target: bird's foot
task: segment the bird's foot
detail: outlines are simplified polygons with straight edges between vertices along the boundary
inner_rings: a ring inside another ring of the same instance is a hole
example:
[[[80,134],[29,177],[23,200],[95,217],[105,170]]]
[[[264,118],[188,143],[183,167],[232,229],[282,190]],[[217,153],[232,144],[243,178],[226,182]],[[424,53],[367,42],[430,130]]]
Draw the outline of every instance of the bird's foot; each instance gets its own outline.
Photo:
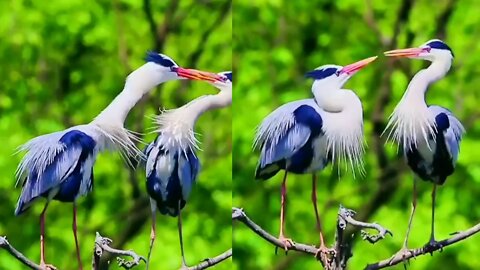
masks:
[[[431,238],[428,243],[425,244],[423,248],[423,250],[429,253],[431,254],[429,255],[433,255],[433,252],[437,250],[439,250],[441,253],[443,250],[443,245],[439,242],[438,242],[433,238]]]
[[[331,261],[335,258],[336,254],[336,250],[332,248],[327,248],[325,245],[321,245],[317,251],[315,255],[315,257],[316,259],[321,261],[323,265],[324,264],[330,264]]]
[[[416,258],[416,257],[413,250],[406,248],[408,247],[404,247],[401,249],[395,254],[390,258],[388,265],[391,265],[394,260],[402,259],[400,260],[402,260],[404,264],[409,263],[409,258],[414,257],[412,258]]]
[[[56,270],[58,269],[54,266],[50,264],[46,264],[45,262],[41,262],[40,265],[40,267],[44,270]]]
[[[295,246],[295,245],[292,239],[288,238],[281,234],[278,239],[283,243],[283,246],[286,253],[289,249],[290,249]],[[275,252],[276,255],[277,253],[278,247],[276,247]]]

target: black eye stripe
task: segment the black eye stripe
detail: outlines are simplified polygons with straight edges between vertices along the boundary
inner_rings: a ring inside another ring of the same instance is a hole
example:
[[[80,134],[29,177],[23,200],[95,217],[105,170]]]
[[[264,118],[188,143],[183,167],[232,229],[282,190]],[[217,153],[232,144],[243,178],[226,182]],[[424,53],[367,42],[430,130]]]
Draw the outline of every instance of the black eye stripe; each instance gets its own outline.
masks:
[[[337,70],[339,69],[331,67],[333,68],[331,68],[319,69],[311,71],[305,74],[305,77],[310,78],[312,78],[316,80],[323,79],[332,75],[339,71]]]
[[[452,56],[454,56],[453,52],[449,46],[448,45],[441,41],[435,40],[437,41],[434,41],[430,42],[426,45],[433,49],[438,49],[447,50],[451,52]]]
[[[177,66],[176,63],[169,59],[164,57],[161,55],[157,53],[153,52],[147,52],[145,59],[146,62],[152,62],[160,65],[166,67],[170,67]]]

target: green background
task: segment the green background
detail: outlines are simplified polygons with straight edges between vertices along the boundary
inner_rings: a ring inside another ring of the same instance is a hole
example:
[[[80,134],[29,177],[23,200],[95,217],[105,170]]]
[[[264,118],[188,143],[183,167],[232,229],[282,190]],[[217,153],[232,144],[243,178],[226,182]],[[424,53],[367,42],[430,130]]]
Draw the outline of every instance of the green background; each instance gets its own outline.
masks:
[[[126,76],[144,63],[145,51],[152,50],[164,53],[172,57],[179,65],[218,72],[232,69],[232,17],[230,1],[206,1],[201,6],[195,1],[157,1],[117,0],[109,1],[51,0],[47,1],[0,1],[0,71],[1,75],[0,101],[0,235],[7,235],[9,242],[35,262],[39,262],[39,234],[38,217],[43,206],[41,201],[25,214],[16,217],[12,214],[21,189],[14,189],[14,171],[22,155],[13,155],[17,146],[36,136],[64,129],[73,125],[88,123],[122,90]],[[231,247],[231,109],[224,109],[207,113],[200,119],[196,129],[203,151],[199,152],[202,168],[198,182],[183,213],[185,247],[187,263],[193,265],[205,258],[215,256]],[[95,165],[95,188],[92,194],[79,200],[78,223],[82,260],[85,269],[90,269],[95,231],[113,239],[115,248],[134,249],[140,255],[147,255],[150,233],[150,206],[145,189],[144,167],[135,172],[126,165],[117,153],[101,153]],[[175,108],[201,95],[218,93],[216,89],[203,82],[169,82],[153,91],[131,111],[125,127],[138,132],[148,133],[154,125],[148,117],[158,113],[159,108]],[[71,228],[72,216],[72,205],[54,202],[48,207],[46,223],[47,230],[46,247],[46,260],[61,269],[77,269],[73,236]],[[180,252],[176,223],[176,219],[158,214],[157,222],[157,239],[153,252],[152,269],[177,269],[180,265]],[[26,268],[5,251],[0,250],[0,269],[16,270]],[[230,269],[233,263],[231,259],[219,265],[218,269]],[[149,134],[144,141],[151,142],[156,134]],[[145,269],[144,264],[136,269]]]
[[[453,232],[466,229],[478,222],[480,213],[477,202],[480,191],[480,167],[478,159],[480,129],[478,104],[480,79],[478,65],[480,60],[479,33],[480,20],[478,2],[473,0],[451,1],[348,0],[328,1],[285,1],[263,0],[257,1],[235,0],[233,17],[234,67],[239,73],[234,87],[233,124],[233,180],[234,192],[233,205],[243,207],[248,216],[276,237],[279,231],[280,191],[282,173],[263,183],[252,179],[259,153],[251,150],[255,128],[263,118],[280,105],[290,101],[311,97],[310,88],[312,81],[303,77],[304,73],[324,64],[346,65],[390,49],[418,46],[433,38],[443,39],[453,49],[455,56],[453,67],[446,78],[432,85],[427,95],[428,104],[437,104],[451,109],[466,127],[467,132],[461,144],[461,152],[456,171],[438,191],[436,219],[436,237],[443,240]],[[363,102],[367,153],[365,157],[366,176],[353,179],[349,173],[338,177],[336,169],[329,167],[320,174],[318,188],[319,206],[324,222],[328,243],[332,245],[338,204],[342,204],[357,211],[357,219],[378,222],[393,231],[394,235],[374,245],[356,239],[348,269],[362,269],[366,264],[390,257],[401,247],[407,224],[412,193],[412,175],[402,158],[396,155],[396,147],[385,143],[385,138],[380,135],[392,110],[401,97],[411,77],[428,63],[417,60],[380,58],[354,76],[344,87],[355,90]],[[287,257],[282,251],[275,256],[273,247],[241,224],[234,224],[234,262],[238,269],[319,269],[319,264],[312,257],[290,251]],[[286,224],[286,235],[301,243],[318,244],[314,213],[310,198],[311,175],[295,176],[289,176]],[[475,236],[432,256],[423,256],[411,261],[411,269],[480,269],[480,259],[478,255],[479,237]],[[410,247],[420,247],[428,241],[430,230],[431,185],[422,181],[419,185],[419,200],[410,241]],[[403,269],[402,264],[390,269]]]

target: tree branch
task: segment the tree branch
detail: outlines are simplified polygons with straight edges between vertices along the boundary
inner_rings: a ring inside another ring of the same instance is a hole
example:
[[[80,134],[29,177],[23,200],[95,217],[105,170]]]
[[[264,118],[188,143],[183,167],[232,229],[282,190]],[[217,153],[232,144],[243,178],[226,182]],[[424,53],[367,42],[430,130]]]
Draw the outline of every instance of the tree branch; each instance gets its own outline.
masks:
[[[440,250],[441,251],[446,247],[455,243],[463,240],[472,236],[480,231],[480,222],[478,224],[462,232],[457,232],[452,237],[439,241],[439,245],[436,247],[430,248],[432,247],[424,247],[410,250],[403,258],[399,256],[392,259],[391,258],[367,265],[365,268],[367,270],[372,270],[385,268],[407,261],[411,258],[414,258],[421,255],[430,254],[432,255],[434,251]]]
[[[124,259],[117,257],[117,262],[120,267],[127,269],[131,269],[140,264],[140,260],[146,262],[145,258],[137,254],[131,250],[121,250],[110,247],[110,246],[113,241],[109,238],[103,237],[97,232],[96,235],[95,244],[92,262],[93,270],[97,270],[100,265],[100,259],[103,253],[104,252],[108,252],[115,255],[120,256],[128,256],[132,257],[132,261],[128,261]]]
[[[325,269],[330,270],[342,270],[346,269],[347,261],[352,256],[350,241],[344,243],[343,238],[344,231],[348,224],[363,228],[375,229],[379,233],[375,235],[371,235],[365,232],[362,232],[363,239],[371,243],[374,243],[384,238],[387,234],[391,234],[390,231],[375,223],[367,223],[358,221],[353,218],[355,212],[340,205],[338,214],[336,240],[333,250],[330,254],[318,257]],[[232,210],[232,219],[239,221],[245,225],[258,235],[275,246],[280,248],[284,248],[284,244],[278,239],[267,232],[249,218],[241,208],[233,207]],[[294,245],[288,249],[316,256],[318,255],[320,250],[313,245],[294,243]]]
[[[198,264],[199,265],[192,266],[187,268],[187,270],[199,270],[206,269],[215,265],[231,257],[232,255],[232,250],[230,247],[230,249],[215,257],[203,260],[204,261]]]
[[[16,259],[32,269],[39,270],[44,270],[40,266],[31,261],[27,258],[20,252],[13,247],[7,240],[6,236],[0,236],[0,248],[6,249],[5,250],[9,253],[16,258]]]

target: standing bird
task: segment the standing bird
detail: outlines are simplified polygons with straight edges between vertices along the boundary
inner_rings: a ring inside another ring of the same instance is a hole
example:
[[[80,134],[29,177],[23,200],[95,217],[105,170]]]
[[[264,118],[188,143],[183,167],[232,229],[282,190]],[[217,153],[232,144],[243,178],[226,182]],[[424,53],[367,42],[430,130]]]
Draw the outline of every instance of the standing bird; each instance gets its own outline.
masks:
[[[325,168],[329,162],[344,161],[348,162],[353,170],[357,165],[362,166],[362,155],[364,151],[363,138],[363,114],[361,101],[353,91],[342,88],[345,83],[358,71],[378,57],[370,57],[347,66],[323,65],[305,75],[314,79],[312,90],[314,98],[295,101],[282,105],[266,117],[257,129],[253,147],[262,149],[255,175],[256,179],[267,180],[283,169],[285,173],[283,179],[281,193],[280,231],[279,240],[283,242],[286,250],[294,245],[292,240],[284,236],[284,218],[286,195],[286,182],[288,173],[303,174],[312,173],[312,198],[316,219],[317,229],[320,235],[320,246],[319,253],[326,253],[330,251],[325,244],[316,202],[316,172]]]
[[[228,106],[232,103],[232,71],[217,74],[224,79],[210,83],[221,91],[217,94],[201,96],[179,108],[165,111],[156,117],[155,122],[158,127],[156,139],[146,147],[146,188],[150,197],[152,216],[151,238],[147,263],[148,269],[155,236],[156,220],[156,209],[162,214],[178,218],[178,228],[182,260],[182,269],[187,267],[184,254],[182,234],[181,212],[187,201],[200,169],[200,164],[195,152],[199,148],[197,139],[195,137],[194,127],[198,118],[207,111]]]
[[[46,269],[54,269],[54,267],[45,263],[44,222],[46,209],[51,200],[56,200],[64,202],[73,202],[73,230],[79,267],[82,268],[76,230],[76,200],[91,191],[93,187],[93,167],[98,153],[108,149],[119,149],[124,157],[137,157],[141,153],[133,142],[139,139],[123,126],[128,113],[137,102],[148,92],[160,83],[181,78],[198,79],[212,81],[218,80],[218,75],[179,67],[173,60],[163,54],[148,53],[146,59],[147,63],[131,73],[127,78],[123,91],[89,124],[75,126],[65,130],[36,137],[19,147],[19,151],[27,151],[19,165],[16,173],[17,181],[16,185],[22,185],[22,191],[15,210],[15,215],[19,215],[28,209],[36,198],[43,197],[47,200],[40,217],[41,266]]]
[[[429,67],[418,72],[410,82],[402,98],[391,115],[385,130],[390,129],[388,137],[393,139],[403,150],[407,163],[417,177],[433,183],[432,198],[432,218],[430,239],[426,246],[428,248],[438,247],[439,243],[434,238],[434,215],[436,191],[437,186],[445,183],[447,177],[453,173],[459,152],[460,141],[465,130],[459,120],[448,110],[442,107],[433,105],[427,105],[425,99],[426,90],[430,84],[444,77],[451,67],[454,55],[449,46],[439,39],[429,41],[417,48],[402,49],[385,52],[385,56],[404,57],[427,60],[431,62]],[[403,246],[398,255],[403,255],[408,252],[407,243],[413,217],[416,207],[416,181],[413,177],[413,192],[412,209]]]

